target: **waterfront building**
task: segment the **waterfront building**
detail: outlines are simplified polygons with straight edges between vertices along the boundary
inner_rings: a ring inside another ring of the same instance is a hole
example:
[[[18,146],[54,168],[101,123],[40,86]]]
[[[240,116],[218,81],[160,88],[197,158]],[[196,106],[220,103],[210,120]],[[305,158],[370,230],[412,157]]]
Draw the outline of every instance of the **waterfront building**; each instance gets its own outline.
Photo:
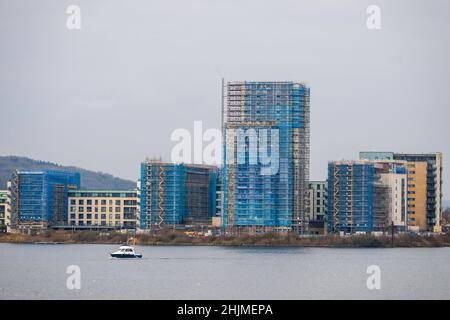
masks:
[[[309,126],[310,90],[304,83],[287,81],[252,82],[248,81],[234,81],[223,84],[222,127],[224,140],[223,165],[223,185],[222,224],[224,229],[231,232],[263,232],[273,230],[291,230],[302,233],[308,228],[306,203],[308,195],[309,169]]]
[[[362,232],[367,233],[377,231],[385,231],[388,224],[389,198],[389,190],[387,186],[383,184],[375,163],[371,161],[337,161],[329,162],[328,167],[328,232],[341,233],[339,232],[350,233]]]
[[[76,227],[92,227],[96,226],[132,229],[136,228],[136,224],[138,211],[138,194],[137,190],[71,190],[68,192],[69,214],[69,225]]]
[[[326,219],[327,215],[327,195],[328,197],[327,190],[327,181],[310,181],[309,186],[307,206],[308,212],[308,216],[309,220],[315,220],[322,221]]]
[[[388,152],[360,152],[360,158],[365,159],[373,159],[383,154],[384,158],[389,158],[393,160],[401,160],[407,162],[407,170],[408,177],[407,192],[408,224],[411,230],[441,232],[442,228],[442,153],[438,152],[434,153],[418,154],[408,154]]]
[[[10,224],[9,218],[10,212],[9,199],[7,190],[0,190],[0,232],[6,232],[7,228]]]
[[[11,225],[15,228],[45,228],[49,226],[63,224],[67,221],[68,213],[68,201],[67,194],[69,190],[79,188],[80,184],[80,174],[77,172],[53,170],[41,170],[37,171],[15,171],[11,180]]]
[[[377,172],[380,176],[380,182],[388,188],[389,200],[390,201],[387,219],[387,223],[395,226],[397,231],[405,231],[408,229],[407,186],[408,181],[407,178],[407,167],[405,161],[391,160],[375,160]]]
[[[210,226],[216,211],[216,190],[217,168],[213,166],[192,164],[175,164],[149,159],[141,163],[140,212],[140,228],[145,229],[170,227],[175,228],[183,224],[189,227],[194,227],[200,225]]]
[[[308,197],[306,205],[308,216],[308,233],[315,234],[326,234],[327,205],[327,181],[310,181],[309,184]]]

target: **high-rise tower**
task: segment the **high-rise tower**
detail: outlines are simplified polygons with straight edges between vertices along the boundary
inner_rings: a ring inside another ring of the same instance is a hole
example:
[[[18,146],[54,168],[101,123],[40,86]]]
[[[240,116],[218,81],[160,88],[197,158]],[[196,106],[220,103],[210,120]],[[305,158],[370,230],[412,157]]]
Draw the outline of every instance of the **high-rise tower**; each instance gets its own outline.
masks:
[[[310,90],[304,83],[287,81],[257,82],[240,81],[223,84],[222,128],[224,137],[223,200],[223,226],[228,230],[252,230],[291,229],[298,232],[304,232],[307,224],[306,217],[306,199],[308,191],[310,151],[309,126]]]

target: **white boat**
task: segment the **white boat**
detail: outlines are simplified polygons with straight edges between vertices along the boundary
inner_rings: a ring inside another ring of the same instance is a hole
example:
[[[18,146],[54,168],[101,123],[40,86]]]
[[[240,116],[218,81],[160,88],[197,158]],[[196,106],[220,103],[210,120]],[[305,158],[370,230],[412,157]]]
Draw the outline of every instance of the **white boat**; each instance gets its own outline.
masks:
[[[142,254],[135,253],[134,247],[129,245],[123,245],[125,246],[121,246],[118,251],[112,252],[110,253],[111,257],[118,258],[142,258]]]

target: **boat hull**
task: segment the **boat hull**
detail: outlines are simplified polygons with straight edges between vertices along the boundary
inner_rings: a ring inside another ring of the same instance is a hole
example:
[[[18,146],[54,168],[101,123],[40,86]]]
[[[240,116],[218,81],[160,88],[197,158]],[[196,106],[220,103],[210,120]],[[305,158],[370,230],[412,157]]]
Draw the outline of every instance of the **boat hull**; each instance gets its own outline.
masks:
[[[142,255],[140,254],[131,254],[133,255],[127,254],[111,253],[110,252],[111,257],[116,258],[121,258],[125,259],[142,258]]]

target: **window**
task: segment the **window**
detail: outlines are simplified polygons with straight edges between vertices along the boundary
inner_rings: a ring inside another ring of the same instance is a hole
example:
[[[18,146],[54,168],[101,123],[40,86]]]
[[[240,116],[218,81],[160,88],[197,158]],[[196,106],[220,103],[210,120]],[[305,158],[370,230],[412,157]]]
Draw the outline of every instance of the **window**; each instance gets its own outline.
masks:
[[[106,200],[101,200],[101,205],[106,205]]]
[[[92,207],[87,207],[86,210],[88,212],[92,212]]]
[[[120,206],[121,204],[121,200],[115,200],[115,204],[116,206]]]
[[[81,198],[78,202],[79,205],[84,205],[84,200],[82,199]]]
[[[115,207],[115,212],[121,212],[121,208],[119,207]]]
[[[101,207],[101,212],[106,212],[106,207]]]
[[[120,220],[120,214],[116,214],[115,217],[116,220]]]
[[[76,205],[76,200],[75,199],[71,199],[70,204],[72,205]]]
[[[78,207],[78,211],[80,212],[84,212],[84,207]]]
[[[87,200],[86,203],[89,207],[90,206],[92,205],[92,200]]]

